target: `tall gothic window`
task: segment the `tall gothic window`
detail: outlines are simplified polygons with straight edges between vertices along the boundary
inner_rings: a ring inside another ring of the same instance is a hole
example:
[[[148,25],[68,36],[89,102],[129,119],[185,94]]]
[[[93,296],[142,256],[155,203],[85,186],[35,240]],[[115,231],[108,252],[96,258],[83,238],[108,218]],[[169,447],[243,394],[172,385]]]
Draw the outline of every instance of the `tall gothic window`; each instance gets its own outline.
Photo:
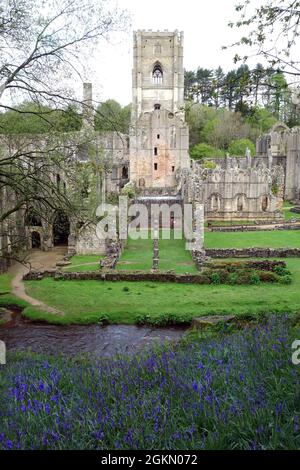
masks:
[[[161,84],[163,80],[163,74],[162,69],[160,65],[161,64],[155,64],[154,69],[153,67],[153,72],[152,77],[154,85],[155,84]]]

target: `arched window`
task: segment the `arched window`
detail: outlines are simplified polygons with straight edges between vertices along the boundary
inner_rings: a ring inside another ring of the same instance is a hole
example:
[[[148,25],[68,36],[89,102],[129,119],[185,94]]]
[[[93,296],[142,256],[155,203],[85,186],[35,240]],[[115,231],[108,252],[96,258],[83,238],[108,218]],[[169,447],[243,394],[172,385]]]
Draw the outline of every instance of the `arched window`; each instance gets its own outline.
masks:
[[[122,179],[128,179],[128,168],[125,166],[123,166],[122,171]]]
[[[161,84],[163,80],[163,74],[161,66],[159,63],[156,63],[154,66],[152,75],[153,83],[156,84]]]
[[[262,211],[265,212],[267,211],[268,207],[268,196],[263,196],[262,199]]]
[[[246,210],[246,200],[244,195],[242,194],[237,196],[237,210],[238,212],[242,212]]]
[[[220,198],[218,194],[213,194],[211,197],[211,211],[216,212],[220,210]]]

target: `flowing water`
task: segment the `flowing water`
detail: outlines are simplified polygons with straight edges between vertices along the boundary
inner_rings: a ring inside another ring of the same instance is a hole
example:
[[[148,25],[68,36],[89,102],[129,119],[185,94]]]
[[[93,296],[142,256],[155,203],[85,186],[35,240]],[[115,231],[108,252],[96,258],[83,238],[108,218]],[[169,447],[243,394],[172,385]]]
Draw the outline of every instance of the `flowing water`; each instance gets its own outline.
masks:
[[[107,357],[117,354],[133,353],[138,350],[152,345],[157,342],[162,343],[166,341],[178,341],[184,334],[185,328],[174,327],[162,328],[154,328],[142,326],[124,325],[110,325],[106,326],[94,325],[82,325],[60,326],[29,322],[22,319],[20,314],[17,310],[9,311],[12,315],[12,320],[5,325],[0,326],[0,340],[5,341],[6,345],[8,351],[24,350],[30,348],[33,352],[54,353],[62,353],[70,355],[74,355],[80,353],[92,353],[98,356]]]

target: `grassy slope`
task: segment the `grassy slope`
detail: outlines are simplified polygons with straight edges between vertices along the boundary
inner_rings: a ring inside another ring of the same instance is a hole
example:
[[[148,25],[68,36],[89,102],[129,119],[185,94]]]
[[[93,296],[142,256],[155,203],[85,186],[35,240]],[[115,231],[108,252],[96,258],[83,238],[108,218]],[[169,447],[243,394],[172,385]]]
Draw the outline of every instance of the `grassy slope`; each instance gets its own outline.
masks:
[[[99,269],[99,263],[101,258],[102,260],[103,256],[104,255],[96,255],[93,254],[89,255],[76,255],[71,258],[70,259],[71,265],[67,266],[68,267],[63,268],[63,271],[70,272],[93,271]]]
[[[23,300],[18,298],[10,293],[11,287],[11,285],[12,275],[7,273],[5,274],[0,275],[0,306],[6,306],[13,305],[21,307],[25,307],[29,304]]]
[[[236,286],[222,285],[218,286],[206,285],[190,285],[138,282],[121,282],[117,283],[98,281],[55,281],[51,279],[45,279],[41,281],[30,281],[26,283],[29,294],[66,312],[66,317],[60,321],[67,322],[78,322],[93,321],[105,314],[111,322],[120,323],[134,323],[136,316],[142,314],[151,314],[151,316],[157,316],[163,313],[171,313],[190,316],[199,316],[207,314],[230,313],[242,314],[247,313],[274,312],[295,312],[300,310],[300,259],[289,259],[287,263],[289,268],[293,273],[293,281],[291,285],[280,285],[264,284],[257,286]],[[38,315],[34,318],[44,318]],[[129,291],[124,290],[125,286]]]
[[[244,232],[205,232],[205,248],[232,248],[255,247],[287,248],[285,247],[296,248],[300,247],[300,230],[284,230],[280,231],[266,231]]]

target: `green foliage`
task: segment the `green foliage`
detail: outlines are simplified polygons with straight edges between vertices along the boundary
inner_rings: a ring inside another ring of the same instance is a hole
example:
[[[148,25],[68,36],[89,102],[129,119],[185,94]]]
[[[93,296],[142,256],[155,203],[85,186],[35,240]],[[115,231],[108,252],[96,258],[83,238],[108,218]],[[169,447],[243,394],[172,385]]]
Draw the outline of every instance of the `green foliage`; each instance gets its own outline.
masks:
[[[268,132],[271,128],[278,120],[271,111],[266,108],[256,106],[251,109],[250,115],[247,117],[246,122],[250,124],[251,126],[252,127],[258,129],[260,133],[264,133]]]
[[[127,182],[129,183],[125,184],[121,191],[121,194],[128,197],[129,198],[134,198],[136,194],[136,190],[135,185],[131,182]]]
[[[216,284],[216,285],[221,283],[220,274],[216,272],[212,272],[214,273],[211,273],[210,277],[212,284]]]
[[[205,143],[199,143],[190,150],[190,157],[196,160],[205,158],[216,157],[220,157],[224,156],[224,152],[220,150],[216,149],[210,145]]]
[[[99,105],[96,111],[95,120],[95,130],[104,131],[115,131],[127,134],[129,133],[129,129],[131,113],[131,107],[130,105],[123,107],[115,100],[110,99],[106,101]]]
[[[255,285],[259,285],[261,281],[259,274],[255,273],[253,273],[250,278],[250,283]]]
[[[135,323],[139,325],[149,325],[159,327],[163,327],[175,325],[188,325],[191,323],[192,317],[191,315],[176,313],[177,314],[171,313],[161,313],[155,317],[150,314],[146,314],[138,315],[135,320]]]
[[[208,160],[205,159],[203,162],[203,167],[207,169],[215,169],[217,165],[216,164],[214,161]]]
[[[282,284],[288,285],[292,283],[292,277],[289,275],[285,275],[281,277],[279,281]]]
[[[246,149],[249,148],[252,156],[255,155],[255,147],[252,141],[248,139],[244,138],[242,139],[238,139],[231,142],[229,147],[229,151],[230,155],[237,156],[245,156]]]
[[[65,109],[53,109],[48,106],[44,106],[28,102],[24,102],[14,110],[10,110],[0,114],[0,133],[7,134],[40,134],[52,132],[68,132],[80,130],[82,124],[80,115],[77,108],[74,106],[69,106]]]

